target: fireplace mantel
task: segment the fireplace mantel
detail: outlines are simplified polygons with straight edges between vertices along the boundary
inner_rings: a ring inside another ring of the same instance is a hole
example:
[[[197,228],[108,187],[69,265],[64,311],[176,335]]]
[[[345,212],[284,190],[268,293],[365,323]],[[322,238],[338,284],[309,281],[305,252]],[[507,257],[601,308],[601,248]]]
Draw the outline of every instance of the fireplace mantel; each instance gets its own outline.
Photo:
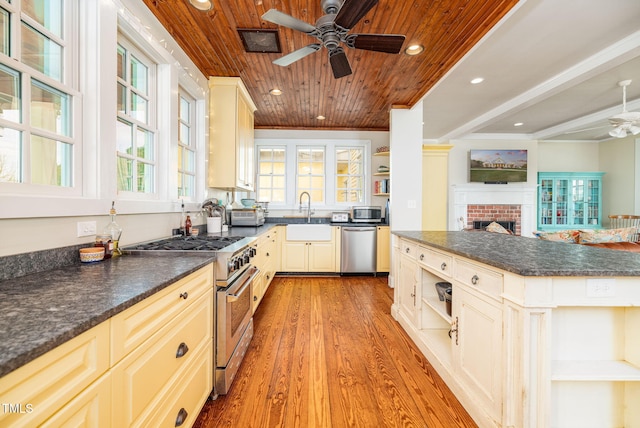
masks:
[[[453,217],[450,219],[451,229],[456,230],[461,230],[467,226],[467,205],[519,205],[521,208],[521,235],[527,237],[533,237],[532,232],[535,231],[536,219],[535,202],[536,204],[536,186],[511,184],[501,185],[477,184],[479,185],[453,185]]]

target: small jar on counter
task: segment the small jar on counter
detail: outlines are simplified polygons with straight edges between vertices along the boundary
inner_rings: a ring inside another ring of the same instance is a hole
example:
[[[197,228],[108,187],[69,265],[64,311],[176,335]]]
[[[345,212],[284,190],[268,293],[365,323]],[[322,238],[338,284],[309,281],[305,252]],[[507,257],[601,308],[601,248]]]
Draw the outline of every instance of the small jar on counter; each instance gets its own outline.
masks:
[[[104,247],[105,251],[104,255],[104,259],[112,258],[114,246],[111,235],[107,234],[96,235],[94,247]]]

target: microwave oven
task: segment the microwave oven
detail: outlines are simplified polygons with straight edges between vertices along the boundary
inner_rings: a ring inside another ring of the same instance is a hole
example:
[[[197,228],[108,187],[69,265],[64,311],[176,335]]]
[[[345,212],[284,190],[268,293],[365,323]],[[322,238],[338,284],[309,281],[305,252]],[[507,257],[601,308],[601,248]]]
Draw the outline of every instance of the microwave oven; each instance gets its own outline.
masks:
[[[379,206],[354,206],[351,210],[351,222],[370,223],[380,223],[382,220],[382,208]]]

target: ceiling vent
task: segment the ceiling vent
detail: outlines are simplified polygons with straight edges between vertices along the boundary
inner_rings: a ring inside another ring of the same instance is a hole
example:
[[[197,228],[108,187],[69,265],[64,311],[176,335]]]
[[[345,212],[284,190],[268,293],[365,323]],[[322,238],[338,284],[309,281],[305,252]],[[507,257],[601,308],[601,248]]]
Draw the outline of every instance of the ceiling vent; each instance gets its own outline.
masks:
[[[245,51],[249,53],[281,53],[280,43],[279,41],[278,30],[274,29],[237,29],[243,44]]]

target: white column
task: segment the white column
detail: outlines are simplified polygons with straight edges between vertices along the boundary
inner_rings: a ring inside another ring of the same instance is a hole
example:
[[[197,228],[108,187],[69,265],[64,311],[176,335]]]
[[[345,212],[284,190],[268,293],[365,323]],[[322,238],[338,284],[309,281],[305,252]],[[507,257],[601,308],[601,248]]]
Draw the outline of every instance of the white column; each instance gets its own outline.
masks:
[[[422,148],[423,131],[422,127],[423,115],[422,101],[411,108],[393,107],[390,112],[390,171],[391,193],[390,197],[391,205],[391,229],[405,231],[422,229]]]

